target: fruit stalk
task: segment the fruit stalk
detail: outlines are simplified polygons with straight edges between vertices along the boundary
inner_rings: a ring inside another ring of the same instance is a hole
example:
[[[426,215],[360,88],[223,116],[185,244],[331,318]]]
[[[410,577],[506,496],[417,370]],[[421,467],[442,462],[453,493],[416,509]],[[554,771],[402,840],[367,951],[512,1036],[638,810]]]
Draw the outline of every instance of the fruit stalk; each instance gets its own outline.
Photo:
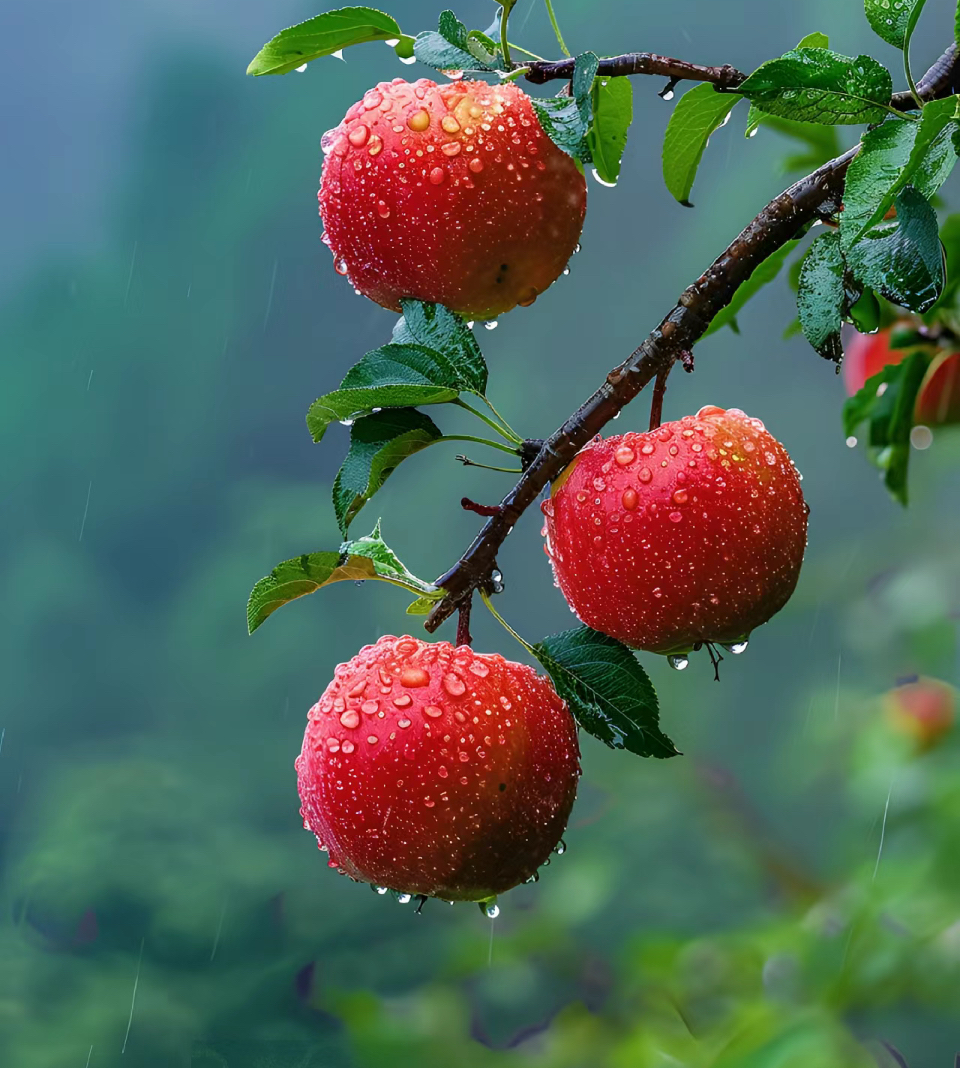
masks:
[[[682,293],[677,304],[628,359],[608,374],[605,383],[550,436],[501,504],[500,512],[488,520],[458,562],[435,582],[448,592],[425,620],[426,631],[433,632],[477,589],[488,584],[500,546],[525,510],[534,503],[542,490],[566,468],[582,447],[627,405],[658,373],[668,373],[674,362],[690,349],[760,263],[794,237],[807,224],[823,216],[835,215],[841,206],[846,170],[858,151],[855,147],[799,180],[769,203],[700,277]],[[917,89],[925,101],[949,94],[957,75],[958,49],[952,44],[921,80]],[[894,96],[892,106],[913,107],[910,93]]]
[[[711,83],[723,90],[735,90],[748,76],[731,65],[715,66],[704,66],[652,53],[635,52],[601,60],[597,72],[599,77],[612,77],[638,75],[662,76],[667,78]],[[535,62],[530,64],[524,77],[533,84],[543,84],[551,80],[570,79],[574,71],[575,58],[551,62]]]

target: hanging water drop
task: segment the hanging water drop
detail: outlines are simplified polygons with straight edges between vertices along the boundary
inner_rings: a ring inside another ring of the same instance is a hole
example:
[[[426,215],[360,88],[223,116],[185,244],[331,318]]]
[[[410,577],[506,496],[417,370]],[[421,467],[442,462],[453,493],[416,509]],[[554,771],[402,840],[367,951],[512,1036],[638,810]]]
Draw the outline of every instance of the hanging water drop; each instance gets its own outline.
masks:
[[[504,591],[504,584],[502,574],[499,570],[494,570],[491,574],[491,585],[494,593],[499,594]]]
[[[486,917],[492,920],[498,918],[500,911],[495,899],[492,899],[488,901],[477,902],[479,907]]]
[[[601,185],[608,188],[612,188],[616,187],[617,183],[616,181],[610,182],[601,177],[596,167],[592,168],[592,174],[595,180]]]
[[[396,897],[397,902],[401,904],[405,904],[409,903],[412,899],[412,895],[409,893],[398,893]]]
[[[306,72],[307,67],[307,63],[305,63],[295,68],[298,73]]]
[[[489,330],[493,330],[497,328],[498,324],[498,320],[494,319],[485,322],[484,325],[485,329]]]
[[[557,855],[562,855],[566,852],[567,846],[562,837],[554,848],[553,852]]]
[[[674,654],[667,657],[668,663],[671,668],[675,670],[681,671],[686,669],[689,663],[688,657],[684,654]]]
[[[371,888],[375,893],[381,896],[388,894],[388,887],[384,886],[372,885]]]
[[[748,644],[747,640],[730,643],[721,643],[722,648],[734,655],[739,655],[743,653],[747,650]]]
[[[847,437],[846,442],[847,447],[851,449],[855,448],[857,445],[857,437],[850,435],[852,436]]]

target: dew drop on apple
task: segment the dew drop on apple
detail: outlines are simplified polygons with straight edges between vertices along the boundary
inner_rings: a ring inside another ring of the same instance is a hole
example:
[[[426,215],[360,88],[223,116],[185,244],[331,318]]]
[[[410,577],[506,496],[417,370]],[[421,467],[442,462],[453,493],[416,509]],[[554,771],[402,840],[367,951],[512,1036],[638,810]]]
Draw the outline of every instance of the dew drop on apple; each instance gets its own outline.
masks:
[[[688,667],[689,661],[688,657],[683,654],[675,654],[667,657],[668,663],[672,669],[680,671],[684,670]]]

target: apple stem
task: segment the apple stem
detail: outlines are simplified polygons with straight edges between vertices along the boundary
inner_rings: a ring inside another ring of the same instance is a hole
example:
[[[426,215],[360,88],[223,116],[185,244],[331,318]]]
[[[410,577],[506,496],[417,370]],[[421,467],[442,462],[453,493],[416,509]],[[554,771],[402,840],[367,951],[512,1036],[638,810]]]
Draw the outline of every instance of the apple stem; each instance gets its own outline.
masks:
[[[472,604],[472,596],[460,604],[458,611],[458,621],[456,643],[458,647],[463,645],[472,646],[472,637],[469,628]]]
[[[659,371],[655,380],[651,404],[651,410],[649,428],[650,432],[660,427],[662,419],[662,411],[667,381],[672,364]]]

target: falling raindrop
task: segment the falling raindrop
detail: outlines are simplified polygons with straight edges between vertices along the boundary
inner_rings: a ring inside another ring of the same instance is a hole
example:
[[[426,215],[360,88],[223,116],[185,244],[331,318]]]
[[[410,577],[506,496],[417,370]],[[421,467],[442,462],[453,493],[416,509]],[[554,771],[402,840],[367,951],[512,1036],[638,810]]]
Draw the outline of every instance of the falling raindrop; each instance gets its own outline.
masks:
[[[675,670],[681,671],[686,669],[689,663],[688,657],[684,654],[674,654],[667,657],[669,666]]]
[[[749,643],[745,640],[737,642],[729,643],[721,643],[722,648],[734,655],[739,655],[743,653],[747,650],[748,644]]]

